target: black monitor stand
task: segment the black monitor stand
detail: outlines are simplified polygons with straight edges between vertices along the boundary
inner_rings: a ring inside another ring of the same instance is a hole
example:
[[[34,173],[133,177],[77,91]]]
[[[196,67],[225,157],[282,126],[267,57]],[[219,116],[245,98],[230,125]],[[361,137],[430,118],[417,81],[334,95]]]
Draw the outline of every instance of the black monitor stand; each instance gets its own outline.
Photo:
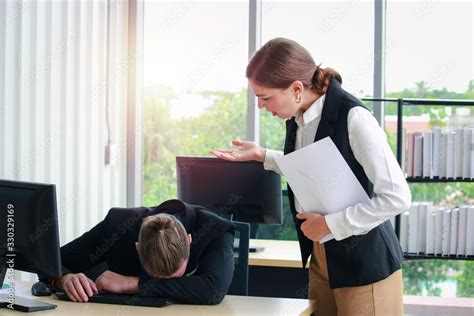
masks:
[[[256,239],[258,235],[258,230],[259,224],[257,223],[250,223],[250,239],[251,239]],[[265,248],[266,247],[253,245],[252,244],[251,240],[249,242],[249,252],[262,252]],[[229,220],[233,220],[233,214],[218,213],[218,215],[225,218]],[[234,250],[235,252],[238,248],[239,242],[239,238],[235,238],[234,241]]]
[[[5,293],[0,294],[0,308],[7,308],[24,312],[31,312],[44,310],[53,309],[57,307],[57,305],[26,298],[15,296],[15,289],[16,288],[12,287],[12,293],[3,294]],[[3,287],[3,284],[10,261],[15,259],[15,255],[8,255],[0,256],[0,283]]]

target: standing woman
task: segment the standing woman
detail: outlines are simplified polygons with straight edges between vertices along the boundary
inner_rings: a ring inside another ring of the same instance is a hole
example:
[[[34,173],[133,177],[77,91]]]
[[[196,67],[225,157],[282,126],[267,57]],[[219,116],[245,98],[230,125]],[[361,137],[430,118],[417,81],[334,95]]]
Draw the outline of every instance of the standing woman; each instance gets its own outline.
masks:
[[[330,137],[371,199],[367,202],[351,206],[340,212],[324,216],[317,214],[317,210],[303,210],[289,187],[288,194],[298,236],[304,267],[311,253],[309,272],[309,298],[317,301],[318,315],[403,315],[403,295],[401,265],[402,259],[401,249],[389,219],[409,208],[411,201],[410,190],[402,172],[387,142],[385,134],[375,119],[359,100],[341,88],[342,78],[335,70],[318,66],[305,48],[290,39],[276,38],[271,40],[258,50],[249,63],[246,72],[250,87],[258,98],[258,106],[286,121],[285,155],[324,138]],[[264,168],[281,173],[274,159],[283,153],[262,148],[254,142],[234,140],[235,149],[214,150],[210,153],[220,158],[233,161],[255,160],[264,162]],[[328,233],[333,233],[334,239],[323,244],[317,242]]]

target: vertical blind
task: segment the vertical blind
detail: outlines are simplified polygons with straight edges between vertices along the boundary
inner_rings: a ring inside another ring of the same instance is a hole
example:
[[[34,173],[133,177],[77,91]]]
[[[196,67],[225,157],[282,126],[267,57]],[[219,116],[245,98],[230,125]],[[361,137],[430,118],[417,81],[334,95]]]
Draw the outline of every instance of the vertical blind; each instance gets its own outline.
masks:
[[[99,0],[89,1],[32,1],[8,0],[0,2],[0,178],[16,180],[56,184],[61,244],[67,243],[87,230],[103,218],[110,207],[126,205],[127,169],[127,90],[129,51],[128,35],[129,7],[128,1]],[[106,148],[109,143],[115,148],[111,155],[112,163],[106,163]]]

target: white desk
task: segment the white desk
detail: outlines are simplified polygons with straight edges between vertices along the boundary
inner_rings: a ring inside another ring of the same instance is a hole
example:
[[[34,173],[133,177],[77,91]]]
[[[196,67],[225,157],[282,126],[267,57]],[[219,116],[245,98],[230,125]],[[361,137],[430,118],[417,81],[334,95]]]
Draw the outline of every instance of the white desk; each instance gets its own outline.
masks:
[[[105,316],[112,315],[116,316],[127,315],[167,315],[171,316],[184,315],[202,316],[207,315],[272,315],[310,315],[315,309],[316,303],[303,299],[272,298],[243,296],[226,296],[221,304],[212,306],[192,305],[183,305],[175,304],[163,308],[143,307],[89,303],[77,303],[58,300],[54,295],[50,297],[45,297],[37,298],[42,301],[58,305],[56,309],[38,312],[31,315],[66,315],[70,316],[81,315],[87,316],[96,315]],[[28,298],[36,298],[30,295],[30,290],[31,283],[27,282],[17,282],[16,287],[16,295]],[[28,315],[24,313],[7,309],[0,309],[0,315]]]
[[[250,239],[251,246],[262,246],[266,248],[260,252],[251,252],[249,255],[249,295],[261,296],[265,296],[293,298],[307,298],[308,270],[302,268],[300,248],[298,241]]]
[[[254,266],[279,267],[290,268],[301,268],[302,266],[300,247],[298,241],[269,240],[255,239],[251,239],[250,244],[253,246],[262,246],[266,248],[260,252],[254,252],[249,254],[249,265]]]

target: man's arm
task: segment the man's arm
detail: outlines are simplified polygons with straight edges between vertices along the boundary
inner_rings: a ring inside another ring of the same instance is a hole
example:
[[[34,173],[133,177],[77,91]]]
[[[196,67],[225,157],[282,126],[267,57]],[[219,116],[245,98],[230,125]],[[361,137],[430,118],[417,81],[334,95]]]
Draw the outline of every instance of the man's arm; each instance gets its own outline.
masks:
[[[98,289],[95,283],[82,273],[73,274],[69,273],[57,279],[57,287],[65,292],[72,301],[77,302],[87,302],[89,297],[93,295],[94,292],[98,292]]]
[[[93,295],[93,292],[97,292],[97,288],[93,281],[88,278],[81,272],[83,272],[103,261],[107,251],[103,245],[111,247],[112,243],[105,244],[105,234],[107,230],[107,223],[110,212],[105,219],[83,235],[61,247],[62,272],[63,276],[59,278],[43,278],[39,276],[41,281],[48,283],[50,287],[53,291],[62,290],[74,301],[87,301],[89,296]]]
[[[105,260],[105,256],[120,239],[120,235],[116,232],[111,235],[110,230],[112,211],[111,209],[105,218],[87,232],[65,245],[61,247],[61,257],[63,268],[63,274],[84,272]]]
[[[182,278],[162,279],[150,278],[147,276],[142,276],[139,281],[139,295],[143,297],[161,297],[170,298],[180,303],[210,305],[218,304],[222,301],[232,281],[234,265],[233,248],[233,241],[234,237],[232,233],[226,232],[222,238],[219,238],[210,243],[208,247],[202,255],[199,261],[198,269],[194,275],[181,277]]]

